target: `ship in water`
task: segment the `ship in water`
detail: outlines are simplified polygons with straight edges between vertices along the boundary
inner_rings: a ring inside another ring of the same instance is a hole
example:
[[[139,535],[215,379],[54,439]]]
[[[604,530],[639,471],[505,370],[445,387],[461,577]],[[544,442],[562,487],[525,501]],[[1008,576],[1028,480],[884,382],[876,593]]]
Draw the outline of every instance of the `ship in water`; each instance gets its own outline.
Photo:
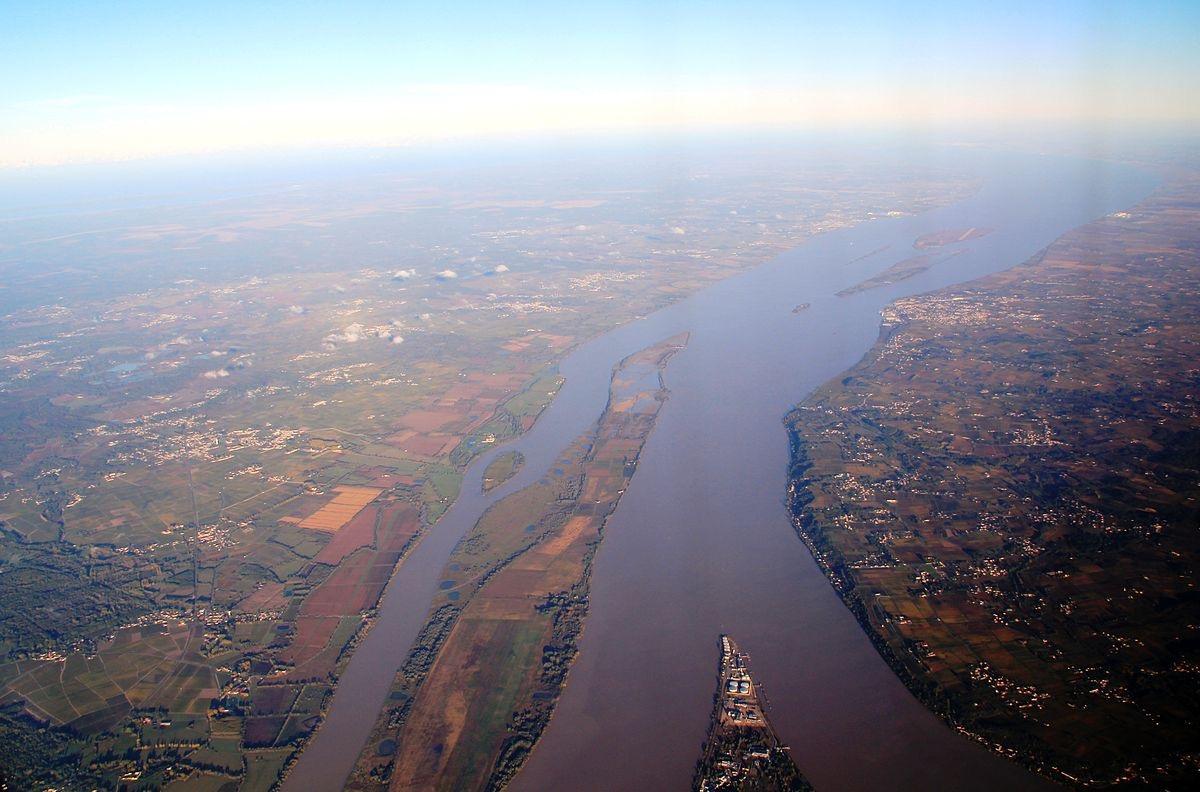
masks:
[[[696,771],[693,788],[699,792],[719,790],[761,791],[808,790],[813,789],[802,775],[771,725],[766,715],[762,693],[750,673],[748,656],[741,652],[730,636],[722,635],[718,684],[709,730]]]

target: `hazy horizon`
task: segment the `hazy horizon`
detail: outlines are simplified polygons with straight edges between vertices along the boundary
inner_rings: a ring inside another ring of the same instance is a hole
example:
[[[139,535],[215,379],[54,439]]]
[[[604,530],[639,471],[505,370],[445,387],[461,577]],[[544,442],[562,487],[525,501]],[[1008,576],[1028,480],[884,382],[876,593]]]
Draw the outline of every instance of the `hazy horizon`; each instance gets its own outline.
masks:
[[[868,2],[849,13],[822,5],[763,2],[731,4],[535,3],[499,7],[469,2],[435,10],[356,2],[328,7],[220,3],[168,9],[149,3],[110,9],[95,3],[51,3],[7,9],[8,23],[0,34],[0,74],[7,75],[0,103],[0,167],[116,161],[238,151],[416,147],[442,143],[705,132],[865,131],[945,136],[962,129],[1001,136],[1024,125],[1069,126],[1100,139],[1148,126],[1191,129],[1200,121],[1200,59],[1193,42],[1200,8],[1178,3],[951,4],[927,3],[900,9]]]
[[[1069,788],[1196,788],[1200,767],[1200,532],[1200,0],[809,2],[805,0],[524,0],[421,3],[386,0],[0,0],[0,789],[226,792],[657,790],[1046,792]]]

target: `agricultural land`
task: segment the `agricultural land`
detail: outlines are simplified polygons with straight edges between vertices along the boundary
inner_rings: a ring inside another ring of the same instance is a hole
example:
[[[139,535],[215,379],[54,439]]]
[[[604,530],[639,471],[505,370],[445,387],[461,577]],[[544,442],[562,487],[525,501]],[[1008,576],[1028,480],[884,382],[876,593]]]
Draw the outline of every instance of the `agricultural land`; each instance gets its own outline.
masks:
[[[591,561],[608,515],[615,509],[636,468],[642,447],[667,396],[660,373],[687,338],[679,335],[623,360],[613,372],[608,406],[596,426],[568,449],[545,478],[499,501],[484,514],[450,557],[428,624],[395,681],[389,701],[349,784],[354,789],[499,789],[516,773],[548,722],[567,675],[587,611]]]
[[[525,461],[523,454],[518,451],[508,451],[496,456],[485,469],[481,487],[484,492],[488,492],[504,483],[518,473]]]
[[[1200,741],[1200,599],[1194,579],[1200,553],[1200,223],[1200,174],[1182,167],[1144,203],[1069,232],[1025,265],[962,286],[898,301],[885,310],[880,340],[858,365],[814,394],[788,417],[793,449],[791,504],[798,531],[885,658],[918,696],[961,731],[1070,785],[1185,787],[1196,778]]]
[[[581,341],[689,295],[822,231],[951,202],[975,190],[976,182],[947,170],[874,162],[860,167],[779,156],[677,163],[658,174],[624,158],[533,168],[519,162],[415,169],[379,160],[368,167],[206,187],[169,187],[169,194],[49,207],[29,215],[5,216],[0,248],[0,765],[20,788],[269,789],[320,721],[340,669],[371,621],[381,593],[405,554],[457,497],[466,466],[481,453],[529,429],[563,384],[555,364]]]

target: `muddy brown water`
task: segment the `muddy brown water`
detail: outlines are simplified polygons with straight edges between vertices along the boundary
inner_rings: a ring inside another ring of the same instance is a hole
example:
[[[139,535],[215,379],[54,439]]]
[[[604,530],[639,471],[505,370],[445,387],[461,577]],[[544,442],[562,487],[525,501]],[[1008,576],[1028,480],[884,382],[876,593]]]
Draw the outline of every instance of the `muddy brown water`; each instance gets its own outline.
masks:
[[[518,790],[621,790],[687,788],[711,712],[718,634],[729,632],[750,655],[768,701],[770,717],[803,771],[819,790],[1004,790],[1045,788],[1050,784],[951,730],[915,699],[889,669],[798,540],[785,510],[788,444],[782,416],[821,384],[855,363],[877,339],[881,308],[891,301],[1013,267],[1077,225],[1135,204],[1153,189],[1155,177],[1132,168],[1086,160],[974,151],[950,154],[985,178],[979,193],[959,203],[913,217],[880,219],[820,236],[770,262],[581,345],[561,363],[566,385],[530,432],[477,460],[468,471],[459,500],[417,545],[389,583],[375,627],[355,651],[339,683],[326,719],[287,778],[285,790],[340,789],[365,743],[392,680],[422,626],[451,549],[490,503],[544,475],[558,453],[601,415],[612,366],[623,357],[681,331],[691,331],[690,343],[666,368],[671,392],[628,490],[610,521],[594,564],[590,608],[577,660],[551,723],[511,787]],[[976,226],[995,230],[961,246],[966,250],[899,284],[842,297],[835,294],[913,254],[913,240],[930,231]],[[481,473],[492,455],[513,447],[525,454],[526,464],[513,479],[485,495],[480,492]]]

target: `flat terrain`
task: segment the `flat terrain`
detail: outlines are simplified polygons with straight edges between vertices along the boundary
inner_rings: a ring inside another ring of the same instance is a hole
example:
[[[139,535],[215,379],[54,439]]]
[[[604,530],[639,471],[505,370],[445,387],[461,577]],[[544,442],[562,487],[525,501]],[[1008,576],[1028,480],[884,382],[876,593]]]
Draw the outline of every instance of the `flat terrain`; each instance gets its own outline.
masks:
[[[899,301],[885,310],[883,335],[861,363],[821,389],[787,418],[793,440],[792,507],[797,529],[876,645],[914,692],[959,730],[1066,783],[1182,788],[1195,780],[1200,704],[1200,606],[1194,572],[1200,560],[1200,403],[1200,174],[1178,167],[1169,183],[1142,204],[1070,232],[1028,263],[961,287]]]
[[[762,693],[750,672],[749,659],[729,636],[721,636],[721,659],[714,702],[714,710],[693,783],[695,792],[711,792],[715,790],[738,790],[772,792],[812,790],[811,786],[801,774],[767,718]]]
[[[315,725],[355,639],[368,629],[379,595],[409,548],[458,496],[464,468],[481,452],[530,428],[563,384],[554,363],[580,342],[752,266],[814,234],[887,214],[916,212],[967,195],[975,183],[944,169],[817,164],[782,152],[767,158],[719,157],[704,165],[655,159],[654,178],[629,158],[535,169],[512,163],[465,172],[458,166],[416,171],[380,161],[364,171],[245,184],[94,205],[52,206],[4,219],[0,253],[0,749],[27,746],[12,771],[23,785],[75,788],[213,783],[214,772],[244,790],[270,787]],[[96,662],[120,656],[155,659],[144,681]],[[152,723],[164,706],[171,731],[192,724],[165,748]],[[186,649],[165,648],[162,633],[190,635]]]
[[[891,285],[915,276],[935,266],[950,262],[953,257],[967,250],[966,242],[988,235],[992,229],[970,228],[966,229],[949,229],[922,235],[915,240],[913,248],[919,251],[933,251],[919,253],[896,262],[877,274],[859,283],[836,292],[840,296],[849,296],[867,290]],[[863,257],[868,258],[883,251],[875,251]],[[943,252],[940,248],[953,246]]]
[[[848,296],[871,289],[891,285],[924,272],[934,266],[949,261],[955,253],[940,254],[942,255],[927,253],[913,256],[902,260],[890,266],[876,275],[864,280],[857,284],[839,291],[838,296]]]
[[[964,229],[948,229],[927,234],[921,236],[914,242],[913,247],[919,250],[942,247],[948,245],[965,242],[969,240],[985,236],[993,229],[972,227]]]
[[[483,491],[487,492],[502,484],[516,474],[524,464],[524,457],[519,451],[510,451],[499,455],[490,462],[485,470],[481,485]]]
[[[496,789],[516,773],[548,721],[576,650],[576,641],[586,615],[590,564],[608,515],[614,510],[635,470],[640,450],[667,395],[660,375],[669,358],[686,343],[686,335],[667,340],[621,362],[613,372],[609,404],[596,426],[567,450],[546,477],[491,506],[452,554],[427,627],[393,686],[393,705],[385,709],[350,781],[355,789]]]

